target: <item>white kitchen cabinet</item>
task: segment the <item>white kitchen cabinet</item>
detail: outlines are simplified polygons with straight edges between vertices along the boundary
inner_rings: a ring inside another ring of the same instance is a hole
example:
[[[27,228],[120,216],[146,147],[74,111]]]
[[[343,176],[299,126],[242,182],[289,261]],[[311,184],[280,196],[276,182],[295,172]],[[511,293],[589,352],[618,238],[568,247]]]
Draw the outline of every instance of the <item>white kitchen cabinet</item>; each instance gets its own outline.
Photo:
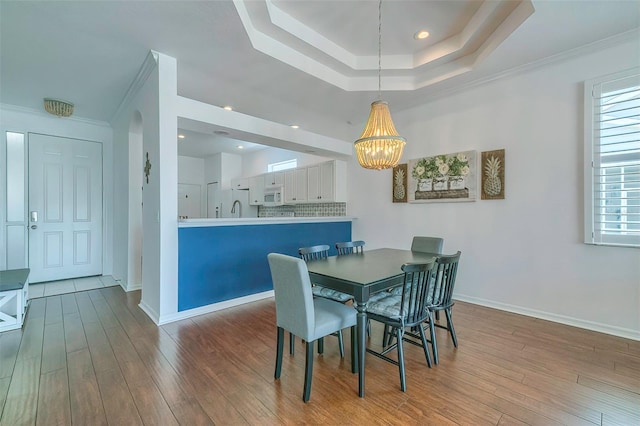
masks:
[[[307,167],[308,193],[307,192],[308,202],[346,202],[346,162],[334,160]]]
[[[307,202],[307,192],[308,188],[307,175],[307,168],[297,168],[295,169],[291,169],[284,172],[284,185],[285,203],[290,204],[305,202]]]
[[[249,205],[264,205],[265,175],[260,175],[258,176],[251,177],[248,179],[249,185]]]
[[[234,178],[236,179],[231,179],[231,189],[239,189],[244,190],[249,189],[249,178]]]
[[[272,172],[264,174],[264,182],[265,188],[271,188],[285,185],[284,184],[284,172],[280,171],[281,172]]]

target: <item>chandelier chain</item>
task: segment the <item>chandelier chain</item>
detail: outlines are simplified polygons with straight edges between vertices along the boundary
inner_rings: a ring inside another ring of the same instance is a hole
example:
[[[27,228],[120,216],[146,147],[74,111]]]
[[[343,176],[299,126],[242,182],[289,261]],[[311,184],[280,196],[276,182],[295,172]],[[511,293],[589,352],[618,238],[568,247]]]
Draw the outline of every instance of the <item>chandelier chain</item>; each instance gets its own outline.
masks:
[[[378,15],[379,20],[378,33],[378,99],[382,99],[381,94],[381,21],[381,12],[382,0],[379,0]]]

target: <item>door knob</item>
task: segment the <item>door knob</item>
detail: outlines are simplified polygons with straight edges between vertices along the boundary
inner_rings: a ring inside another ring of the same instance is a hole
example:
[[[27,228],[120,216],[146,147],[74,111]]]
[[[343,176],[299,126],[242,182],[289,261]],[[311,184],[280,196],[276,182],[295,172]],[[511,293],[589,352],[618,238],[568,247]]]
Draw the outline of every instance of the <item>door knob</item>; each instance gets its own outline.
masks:
[[[33,230],[37,229],[37,225],[31,225],[31,229],[35,229]]]

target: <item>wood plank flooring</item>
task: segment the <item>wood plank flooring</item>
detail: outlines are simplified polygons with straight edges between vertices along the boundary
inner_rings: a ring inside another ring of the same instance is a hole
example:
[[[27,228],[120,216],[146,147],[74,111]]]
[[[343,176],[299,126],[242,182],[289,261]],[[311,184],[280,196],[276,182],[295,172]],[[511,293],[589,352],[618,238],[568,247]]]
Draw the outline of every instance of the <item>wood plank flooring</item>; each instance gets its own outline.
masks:
[[[428,369],[421,348],[406,344],[407,393],[400,392],[397,367],[368,355],[365,399],[357,396],[357,376],[350,372],[349,356],[340,359],[335,338],[326,338],[324,355],[315,357],[311,401],[305,405],[301,399],[304,376],[304,343],[297,342],[295,356],[284,355],[281,380],[273,380],[275,353],[275,307],[270,299],[158,327],[138,308],[140,292],[124,293],[118,286],[32,300],[23,329],[0,333],[0,425],[193,425],[344,424],[579,425],[640,425],[640,342],[619,338],[460,302],[454,307],[454,319],[460,345],[456,350],[444,330],[438,330],[440,365]],[[374,322],[370,344],[375,347],[381,339],[382,328]],[[346,332],[345,341],[348,351],[350,340]]]

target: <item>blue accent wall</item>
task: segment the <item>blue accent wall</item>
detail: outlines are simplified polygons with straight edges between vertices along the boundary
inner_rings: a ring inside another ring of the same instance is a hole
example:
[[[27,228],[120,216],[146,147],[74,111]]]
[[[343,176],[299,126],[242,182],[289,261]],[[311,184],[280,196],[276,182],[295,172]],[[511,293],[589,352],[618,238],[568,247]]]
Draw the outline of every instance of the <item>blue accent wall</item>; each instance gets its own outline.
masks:
[[[192,227],[179,228],[178,312],[273,289],[267,258],[267,254],[275,252],[298,257],[298,247],[327,244],[331,247],[330,255],[335,255],[335,242],[351,240],[351,221],[340,222],[277,224],[230,226]]]

